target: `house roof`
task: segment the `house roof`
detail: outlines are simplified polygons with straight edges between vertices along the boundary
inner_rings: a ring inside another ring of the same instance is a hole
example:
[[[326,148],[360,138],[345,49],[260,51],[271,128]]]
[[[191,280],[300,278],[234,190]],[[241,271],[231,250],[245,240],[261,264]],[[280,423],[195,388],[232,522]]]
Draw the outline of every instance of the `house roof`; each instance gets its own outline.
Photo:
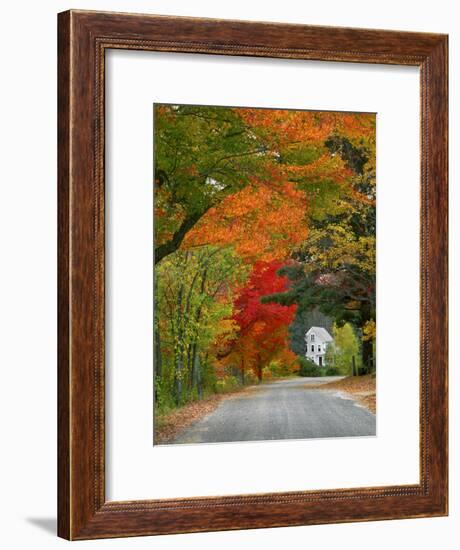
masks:
[[[329,333],[325,328],[321,327],[311,327],[306,334],[311,334],[309,333],[314,332],[317,337],[326,342],[332,342],[333,340],[332,336]]]

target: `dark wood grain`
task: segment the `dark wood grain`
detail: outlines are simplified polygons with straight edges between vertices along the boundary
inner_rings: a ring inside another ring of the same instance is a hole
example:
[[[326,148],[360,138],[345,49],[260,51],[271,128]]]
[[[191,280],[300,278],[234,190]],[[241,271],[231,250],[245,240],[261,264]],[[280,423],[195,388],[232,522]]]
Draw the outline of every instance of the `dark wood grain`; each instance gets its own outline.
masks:
[[[58,463],[59,467],[58,478],[58,507],[59,513],[58,532],[60,536],[68,538],[70,534],[70,502],[71,498],[70,485],[71,476],[70,465],[70,386],[69,382],[70,362],[69,352],[70,330],[70,309],[69,304],[70,296],[69,273],[69,227],[70,223],[69,208],[70,204],[69,197],[70,128],[69,130],[70,109],[70,14],[67,12],[60,15],[58,30],[58,78],[59,82],[58,99],[58,178],[58,331]]]
[[[58,509],[58,534],[66,539],[79,539],[372,520],[447,515],[447,37],[443,35],[374,30],[93,12],[72,11],[59,14],[58,24],[59,116],[58,132],[59,268],[58,421],[59,434]],[[408,65],[421,67],[421,344],[420,441],[421,472],[419,485],[320,491],[128,502],[105,502],[104,361],[104,52],[109,48],[287,58]]]

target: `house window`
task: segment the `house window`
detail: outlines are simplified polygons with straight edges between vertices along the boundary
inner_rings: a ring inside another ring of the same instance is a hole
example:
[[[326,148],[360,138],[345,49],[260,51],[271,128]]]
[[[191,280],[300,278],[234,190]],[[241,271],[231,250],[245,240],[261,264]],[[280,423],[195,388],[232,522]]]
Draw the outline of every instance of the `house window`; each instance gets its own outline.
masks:
[[[321,352],[321,347],[322,346],[318,345],[318,352]]]
[[[311,342],[314,342],[315,340],[315,335],[313,334],[311,334]]]
[[[314,352],[314,345],[311,346],[311,351]]]

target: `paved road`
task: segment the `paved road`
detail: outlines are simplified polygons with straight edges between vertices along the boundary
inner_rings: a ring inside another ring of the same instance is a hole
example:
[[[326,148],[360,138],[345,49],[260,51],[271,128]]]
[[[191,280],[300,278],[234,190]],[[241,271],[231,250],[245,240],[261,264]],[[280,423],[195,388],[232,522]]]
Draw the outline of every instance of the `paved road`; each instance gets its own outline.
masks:
[[[224,442],[314,438],[363,436],[376,435],[376,417],[344,394],[331,390],[307,389],[308,384],[318,384],[319,378],[296,378],[255,386],[229,397],[221,402],[216,410],[187,428],[172,443]],[[321,383],[338,379],[341,377],[320,378]]]

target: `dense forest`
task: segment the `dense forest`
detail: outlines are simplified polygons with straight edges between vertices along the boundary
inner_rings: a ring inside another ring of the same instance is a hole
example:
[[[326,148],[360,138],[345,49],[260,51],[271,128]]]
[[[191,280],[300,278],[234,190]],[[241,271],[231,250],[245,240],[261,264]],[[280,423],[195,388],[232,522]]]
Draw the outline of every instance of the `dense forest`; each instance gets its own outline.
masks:
[[[272,377],[293,375],[300,369],[305,349],[304,334],[313,323],[329,329],[336,341],[334,369],[348,373],[352,355],[362,373],[375,371],[375,114],[168,105],[155,105],[154,121],[155,131],[155,391],[157,411],[163,412],[193,400]]]

